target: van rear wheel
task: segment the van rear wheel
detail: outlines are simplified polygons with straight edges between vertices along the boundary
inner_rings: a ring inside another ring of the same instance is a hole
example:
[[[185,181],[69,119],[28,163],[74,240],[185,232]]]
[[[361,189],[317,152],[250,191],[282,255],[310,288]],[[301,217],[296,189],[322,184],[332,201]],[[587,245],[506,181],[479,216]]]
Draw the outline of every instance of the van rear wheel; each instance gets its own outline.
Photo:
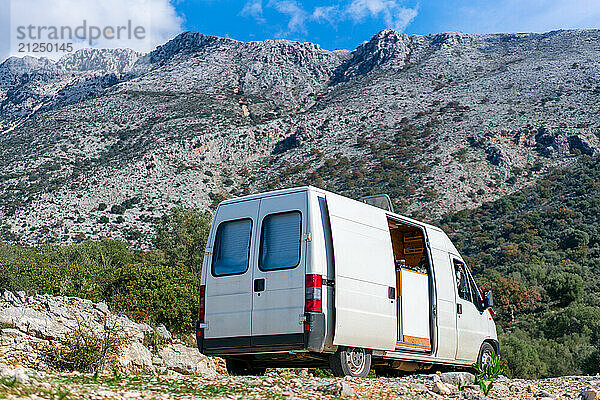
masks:
[[[369,373],[371,365],[371,354],[367,350],[359,348],[339,348],[336,353],[330,357],[330,367],[334,376],[343,377],[343,376],[362,377],[366,377]]]
[[[251,375],[255,375],[259,376],[264,374],[266,372],[266,368],[254,367],[250,360],[240,359],[236,359],[226,358],[226,366],[228,373],[232,376]]]

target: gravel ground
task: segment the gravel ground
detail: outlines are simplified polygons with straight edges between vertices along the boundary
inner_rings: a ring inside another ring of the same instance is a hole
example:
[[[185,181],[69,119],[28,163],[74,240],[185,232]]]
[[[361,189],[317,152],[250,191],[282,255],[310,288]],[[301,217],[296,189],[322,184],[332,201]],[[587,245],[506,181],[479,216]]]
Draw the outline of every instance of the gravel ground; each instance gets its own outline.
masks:
[[[5,378],[0,379],[0,398],[16,399],[20,398],[61,400],[76,399],[185,399],[200,398],[223,399],[316,399],[347,398],[398,399],[439,399],[443,398],[466,399],[575,399],[587,388],[587,394],[582,399],[599,399],[600,377],[564,377],[532,381],[501,378],[487,398],[475,385],[459,387],[440,379],[440,375],[419,375],[397,378],[328,378],[316,377],[304,371],[298,372],[274,371],[262,377],[247,376],[235,377],[220,375],[214,379],[182,375],[172,372],[160,376],[139,375],[126,377],[118,376],[94,376],[90,374],[68,373],[58,374],[36,372],[24,381]]]

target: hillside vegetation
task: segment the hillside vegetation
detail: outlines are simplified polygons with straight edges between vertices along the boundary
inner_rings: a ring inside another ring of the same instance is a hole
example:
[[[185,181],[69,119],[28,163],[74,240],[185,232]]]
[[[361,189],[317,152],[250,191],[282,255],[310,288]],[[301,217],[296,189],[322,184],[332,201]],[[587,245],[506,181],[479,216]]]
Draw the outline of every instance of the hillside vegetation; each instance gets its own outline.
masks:
[[[211,214],[175,208],[170,213],[154,223],[156,234],[153,241],[156,249],[145,252],[135,252],[130,250],[124,242],[108,238],[66,246],[49,245],[33,248],[10,245],[0,245],[0,288],[15,291],[79,297],[98,302],[105,302],[113,309],[124,312],[138,322],[161,323],[176,332],[187,333],[193,330],[198,304],[199,283],[197,273],[201,264],[211,219]]]
[[[444,217],[441,222],[470,264],[483,287],[492,289],[496,299],[502,351],[514,375],[534,377],[579,374],[595,374],[600,372],[600,166],[597,159],[584,157],[581,162],[567,168],[555,169],[533,186],[470,211],[463,211]]]

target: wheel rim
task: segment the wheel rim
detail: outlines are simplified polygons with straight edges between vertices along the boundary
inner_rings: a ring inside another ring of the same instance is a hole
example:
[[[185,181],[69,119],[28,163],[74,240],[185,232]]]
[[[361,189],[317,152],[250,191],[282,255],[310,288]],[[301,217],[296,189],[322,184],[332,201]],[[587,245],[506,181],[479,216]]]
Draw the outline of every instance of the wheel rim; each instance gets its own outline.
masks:
[[[481,359],[481,364],[484,365],[488,365],[492,364],[493,360],[493,353],[491,350],[487,349],[485,349],[482,354]]]
[[[354,375],[360,374],[364,370],[366,362],[366,354],[364,349],[354,349],[356,348],[347,350],[346,359],[347,365],[350,372]]]

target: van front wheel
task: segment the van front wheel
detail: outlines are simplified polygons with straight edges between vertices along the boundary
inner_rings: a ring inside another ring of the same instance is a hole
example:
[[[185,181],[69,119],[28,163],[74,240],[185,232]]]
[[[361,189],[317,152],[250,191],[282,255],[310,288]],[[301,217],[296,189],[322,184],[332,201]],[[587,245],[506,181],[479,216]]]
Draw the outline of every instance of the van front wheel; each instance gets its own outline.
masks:
[[[496,351],[492,345],[488,342],[484,342],[481,347],[480,352],[478,358],[478,364],[481,368],[485,365],[492,364],[496,355]]]
[[[362,377],[366,377],[369,373],[371,365],[371,354],[367,350],[359,348],[339,348],[336,353],[330,357],[330,367],[334,376],[343,377],[343,376]]]

